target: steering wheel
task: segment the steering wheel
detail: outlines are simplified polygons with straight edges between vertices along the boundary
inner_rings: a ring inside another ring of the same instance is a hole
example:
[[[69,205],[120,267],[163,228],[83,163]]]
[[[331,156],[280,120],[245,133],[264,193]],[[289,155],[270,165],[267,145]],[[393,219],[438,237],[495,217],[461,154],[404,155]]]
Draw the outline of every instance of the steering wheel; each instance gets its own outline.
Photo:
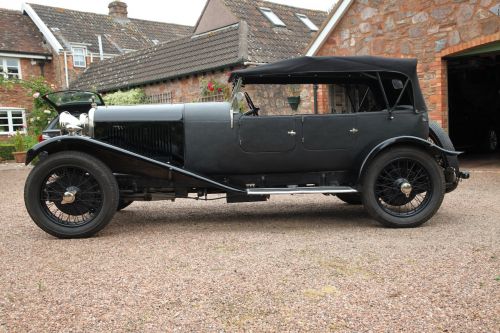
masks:
[[[247,104],[250,109],[251,110],[243,114],[246,116],[259,116],[259,114],[260,108],[257,108],[254,104],[249,95],[246,91],[245,93],[245,97]]]

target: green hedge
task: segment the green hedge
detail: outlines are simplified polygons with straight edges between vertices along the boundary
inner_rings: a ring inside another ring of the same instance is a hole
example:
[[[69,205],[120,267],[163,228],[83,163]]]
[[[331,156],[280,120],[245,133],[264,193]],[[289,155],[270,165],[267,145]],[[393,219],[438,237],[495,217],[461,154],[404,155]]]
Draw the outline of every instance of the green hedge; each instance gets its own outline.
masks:
[[[10,144],[0,144],[0,157],[5,160],[13,160],[14,158],[12,154],[15,150],[15,149],[14,145]]]

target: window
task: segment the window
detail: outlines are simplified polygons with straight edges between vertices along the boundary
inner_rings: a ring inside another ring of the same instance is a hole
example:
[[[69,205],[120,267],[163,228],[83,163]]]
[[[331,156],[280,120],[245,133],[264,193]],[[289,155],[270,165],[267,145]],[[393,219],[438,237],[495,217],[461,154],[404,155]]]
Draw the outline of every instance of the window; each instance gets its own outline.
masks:
[[[167,92],[165,93],[150,95],[146,96],[146,103],[149,104],[171,104],[173,99],[172,97],[172,93],[171,92]]]
[[[26,132],[25,128],[26,126],[25,111],[22,109],[10,109],[0,108],[0,134],[13,134],[18,130],[24,133]]]
[[[0,58],[0,73],[6,77],[9,78],[14,78],[21,79],[20,63],[19,59],[15,58]]]
[[[263,7],[259,7],[260,11],[265,15],[267,19],[276,26],[279,26],[286,27],[286,25],[271,9]]]
[[[378,102],[370,86],[363,84],[331,84],[329,87],[330,113],[339,114],[380,111],[386,108]]]
[[[298,14],[297,12],[296,16],[312,31],[318,31],[319,29],[307,16],[303,14]]]
[[[86,68],[86,48],[82,47],[74,47],[72,48],[73,56],[73,61],[74,67]]]

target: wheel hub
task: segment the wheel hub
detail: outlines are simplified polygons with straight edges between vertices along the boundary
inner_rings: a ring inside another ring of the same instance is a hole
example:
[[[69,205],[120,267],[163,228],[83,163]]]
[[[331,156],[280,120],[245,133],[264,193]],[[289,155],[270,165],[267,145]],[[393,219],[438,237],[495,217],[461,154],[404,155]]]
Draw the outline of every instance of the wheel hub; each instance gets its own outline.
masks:
[[[78,193],[79,189],[73,186],[72,187],[68,187],[63,195],[63,197],[61,203],[62,205],[71,204],[75,202],[76,198],[76,194]]]
[[[406,181],[407,182],[403,182],[400,187],[401,192],[408,198],[410,197],[412,191],[412,187],[410,183]]]

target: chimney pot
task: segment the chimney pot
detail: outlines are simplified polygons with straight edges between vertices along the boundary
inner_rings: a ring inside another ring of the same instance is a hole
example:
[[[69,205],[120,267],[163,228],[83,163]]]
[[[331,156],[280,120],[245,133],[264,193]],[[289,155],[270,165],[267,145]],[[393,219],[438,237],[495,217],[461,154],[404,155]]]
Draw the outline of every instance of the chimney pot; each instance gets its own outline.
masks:
[[[109,11],[109,16],[112,16],[113,18],[122,19],[127,19],[128,17],[127,4],[121,1],[113,1],[108,5]]]

